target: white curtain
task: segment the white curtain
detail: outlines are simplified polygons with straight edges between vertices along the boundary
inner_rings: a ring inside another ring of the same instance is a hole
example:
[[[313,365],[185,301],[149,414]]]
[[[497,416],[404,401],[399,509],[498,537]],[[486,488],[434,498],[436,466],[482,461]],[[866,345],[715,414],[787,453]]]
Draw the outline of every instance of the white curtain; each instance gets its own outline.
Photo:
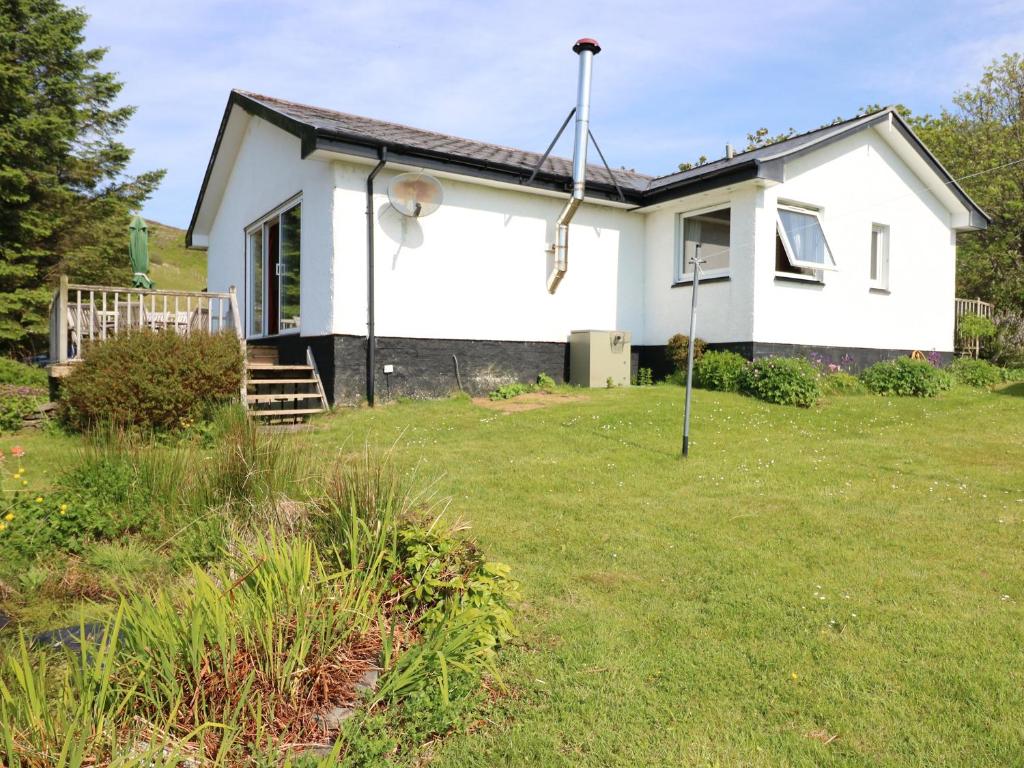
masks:
[[[798,262],[824,265],[831,262],[823,231],[817,216],[779,208],[778,213],[779,217],[792,250],[792,259]]]

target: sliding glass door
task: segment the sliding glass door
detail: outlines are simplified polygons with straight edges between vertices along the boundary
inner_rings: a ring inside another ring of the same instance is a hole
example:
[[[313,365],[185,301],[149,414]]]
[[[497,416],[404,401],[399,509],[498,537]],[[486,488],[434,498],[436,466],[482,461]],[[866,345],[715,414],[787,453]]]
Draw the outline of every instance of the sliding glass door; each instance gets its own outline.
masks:
[[[264,266],[263,227],[261,226],[248,234],[248,244],[249,258],[248,307],[249,327],[248,332],[250,336],[260,336],[265,334],[264,321],[265,271]]]
[[[265,336],[299,331],[301,324],[300,280],[301,266],[301,203],[294,203],[277,211],[247,230],[248,270],[248,331],[250,336]]]
[[[277,273],[279,277],[279,331],[298,330],[300,322],[301,214],[301,206],[297,205],[280,214],[280,236],[279,259],[277,267]]]

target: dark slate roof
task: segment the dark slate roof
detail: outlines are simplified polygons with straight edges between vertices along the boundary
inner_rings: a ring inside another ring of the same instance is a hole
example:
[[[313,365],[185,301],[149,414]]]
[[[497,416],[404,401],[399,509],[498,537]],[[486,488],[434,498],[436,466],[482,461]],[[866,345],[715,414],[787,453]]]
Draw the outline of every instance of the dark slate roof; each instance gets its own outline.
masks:
[[[319,148],[376,159],[385,148],[390,161],[525,185],[542,157],[540,153],[501,146],[303,104],[235,89],[230,96],[186,237],[189,245],[229,117],[235,105],[300,138],[303,158]],[[783,182],[785,161],[863,129],[889,120],[970,212],[971,228],[985,228],[990,218],[971,200],[894,109],[890,107],[790,137],[776,143],[723,158],[683,171],[655,177],[623,169],[613,169],[613,176],[601,165],[587,164],[587,197],[621,201],[642,207],[734,183],[756,179]],[[549,156],[530,183],[534,187],[563,192],[571,190],[571,159]]]
[[[250,92],[235,91],[240,95],[273,111],[313,128],[321,136],[335,136],[343,139],[362,138],[368,142],[441,154],[519,170],[528,176],[541,160],[542,154],[463,138],[351,114],[297,103]],[[623,189],[639,192],[646,188],[652,177],[629,170],[614,170],[615,180]],[[572,159],[549,156],[541,167],[542,172],[571,179]],[[612,181],[603,165],[588,163],[587,182],[612,186]]]

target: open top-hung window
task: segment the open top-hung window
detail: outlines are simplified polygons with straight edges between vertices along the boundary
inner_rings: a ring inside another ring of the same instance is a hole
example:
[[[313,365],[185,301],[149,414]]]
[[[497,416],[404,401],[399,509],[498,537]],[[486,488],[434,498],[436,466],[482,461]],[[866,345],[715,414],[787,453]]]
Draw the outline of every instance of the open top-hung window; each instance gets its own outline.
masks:
[[[676,256],[675,275],[675,282],[688,282],[692,280],[693,268],[692,260],[697,251],[697,245],[700,244],[701,272],[701,278],[729,275],[730,251],[731,213],[728,207],[679,215],[679,245]]]
[[[819,271],[834,271],[837,267],[826,237],[819,212],[815,210],[780,204],[777,209],[776,272],[799,275],[814,279],[820,279]]]

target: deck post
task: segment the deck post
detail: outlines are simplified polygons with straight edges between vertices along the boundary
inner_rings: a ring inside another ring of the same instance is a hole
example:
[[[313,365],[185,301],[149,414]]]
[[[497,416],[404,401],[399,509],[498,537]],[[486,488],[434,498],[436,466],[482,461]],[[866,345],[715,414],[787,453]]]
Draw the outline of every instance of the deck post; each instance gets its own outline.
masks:
[[[67,362],[68,358],[68,279],[66,274],[62,274],[60,278],[58,294],[58,328],[57,351],[58,363],[63,364]]]
[[[243,408],[247,408],[247,355],[245,334],[241,324],[238,308],[236,286],[230,285],[228,291],[230,312],[235,331],[240,344],[242,355],[242,372],[240,394]],[[223,325],[220,330],[223,331]]]

